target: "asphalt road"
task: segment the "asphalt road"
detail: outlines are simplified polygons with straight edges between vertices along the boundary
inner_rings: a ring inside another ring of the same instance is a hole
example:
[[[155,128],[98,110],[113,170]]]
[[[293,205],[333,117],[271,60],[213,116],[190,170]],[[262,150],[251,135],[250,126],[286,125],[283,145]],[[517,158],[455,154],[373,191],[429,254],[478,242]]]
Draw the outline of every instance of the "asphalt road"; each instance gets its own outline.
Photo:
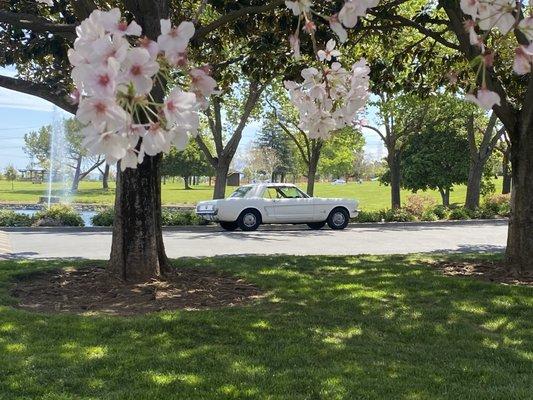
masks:
[[[192,257],[253,254],[327,255],[388,254],[399,254],[425,252],[446,253],[456,252],[501,251],[505,248],[508,224],[504,221],[482,221],[484,222],[452,223],[401,224],[364,225],[349,226],[345,231],[334,231],[327,229],[314,231],[298,226],[265,226],[254,232],[226,232],[215,226],[186,228],[164,231],[167,254],[172,258],[187,256]],[[110,230],[97,230],[61,229],[45,229],[0,231],[0,259],[19,258],[66,258],[107,259],[110,251],[111,235]]]

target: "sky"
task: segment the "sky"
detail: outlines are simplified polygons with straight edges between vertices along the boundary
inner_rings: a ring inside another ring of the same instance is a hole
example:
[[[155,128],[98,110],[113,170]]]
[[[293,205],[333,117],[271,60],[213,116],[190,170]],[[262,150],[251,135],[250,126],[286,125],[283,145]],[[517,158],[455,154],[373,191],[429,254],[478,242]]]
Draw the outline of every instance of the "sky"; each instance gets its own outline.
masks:
[[[4,170],[6,166],[12,165],[19,169],[25,169],[31,161],[25,153],[23,149],[24,142],[23,138],[26,133],[37,130],[42,126],[52,124],[54,120],[59,120],[63,118],[67,118],[72,115],[59,109],[49,102],[37,97],[2,88],[0,88],[0,170]],[[385,154],[379,136],[370,131],[364,133],[366,143],[365,150],[371,158],[377,159]],[[261,126],[261,121],[254,121],[245,128],[240,148],[244,149],[249,148]],[[15,68],[0,68],[0,75],[7,76],[15,76],[16,72]]]

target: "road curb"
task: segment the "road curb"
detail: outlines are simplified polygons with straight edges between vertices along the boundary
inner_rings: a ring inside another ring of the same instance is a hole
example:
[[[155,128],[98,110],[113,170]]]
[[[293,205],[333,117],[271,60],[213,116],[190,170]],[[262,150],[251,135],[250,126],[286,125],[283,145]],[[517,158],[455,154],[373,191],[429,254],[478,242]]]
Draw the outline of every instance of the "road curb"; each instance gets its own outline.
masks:
[[[428,227],[437,227],[453,225],[457,226],[496,225],[508,225],[508,219],[488,219],[484,220],[454,220],[432,221],[400,222],[366,223],[350,223],[347,228],[387,228],[427,226]],[[9,232],[29,232],[52,233],[71,233],[102,232],[112,232],[112,227],[0,227],[0,231]],[[217,223],[209,225],[178,226],[172,227],[163,227],[163,232],[209,232],[215,230],[221,230]],[[299,228],[306,230],[308,229],[305,224],[295,225],[288,225],[268,225],[267,230],[283,230]]]

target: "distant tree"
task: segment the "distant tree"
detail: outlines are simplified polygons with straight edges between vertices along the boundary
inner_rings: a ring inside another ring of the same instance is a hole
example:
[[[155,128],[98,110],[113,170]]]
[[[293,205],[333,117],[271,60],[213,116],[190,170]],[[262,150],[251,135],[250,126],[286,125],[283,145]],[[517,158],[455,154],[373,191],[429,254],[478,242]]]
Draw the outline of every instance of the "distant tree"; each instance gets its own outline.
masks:
[[[79,182],[85,178],[91,173],[102,165],[105,161],[102,156],[89,156],[82,145],[82,139],[80,135],[81,125],[75,118],[63,120],[63,127],[66,145],[64,159],[60,160],[73,170],[73,174],[71,190],[75,191],[78,190]],[[48,125],[42,127],[37,131],[32,131],[24,136],[25,145],[24,150],[29,157],[36,159],[42,168],[50,170],[50,160],[52,133],[52,126]]]
[[[18,176],[18,172],[13,165],[8,165],[5,169],[4,175],[6,179],[6,180],[10,181],[12,186],[12,190],[14,190],[14,182],[17,178]]]
[[[196,176],[211,176],[214,174],[214,170],[207,160],[206,155],[199,150],[198,143],[191,140],[185,150],[179,151],[175,148],[171,149],[170,153],[164,156],[161,168],[161,172],[163,176],[178,177],[182,177],[184,181],[185,189],[190,190],[190,178]]]
[[[274,171],[282,164],[282,161],[275,150],[269,147],[263,146],[256,146],[248,152],[246,161],[247,169],[251,174],[253,178],[270,179],[274,175]]]
[[[361,133],[353,128],[345,128],[335,133],[326,141],[322,150],[322,155],[319,164],[319,172],[321,176],[327,175],[333,178],[347,178],[355,176],[355,165],[358,152],[362,151],[365,142]]]
[[[277,164],[272,173],[271,180],[275,183],[279,178],[281,182],[285,181],[287,175],[291,174],[295,175],[298,167],[295,155],[295,150],[294,145],[291,140],[283,131],[277,123],[270,118],[264,118],[262,126],[256,141],[256,146],[260,148],[268,148],[274,151],[278,160],[282,160],[282,162]]]
[[[469,146],[468,141],[458,130],[441,128],[429,128],[409,138],[404,151],[402,161],[402,175],[401,180],[402,186],[413,191],[433,189],[438,189],[441,195],[443,205],[448,206],[450,192],[454,185],[466,183],[468,179],[469,161]]]

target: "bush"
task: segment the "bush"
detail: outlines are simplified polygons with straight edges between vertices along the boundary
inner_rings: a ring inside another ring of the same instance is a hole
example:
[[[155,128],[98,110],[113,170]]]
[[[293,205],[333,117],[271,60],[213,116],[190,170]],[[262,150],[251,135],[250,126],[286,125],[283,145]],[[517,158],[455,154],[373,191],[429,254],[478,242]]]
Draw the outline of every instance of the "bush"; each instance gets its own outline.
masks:
[[[27,214],[19,214],[14,211],[10,210],[0,210],[0,226],[5,227],[30,227],[33,223],[33,218]]]
[[[500,194],[486,197],[480,209],[485,215],[498,216],[504,216],[508,217],[510,214],[510,194]]]
[[[35,225],[42,226],[84,226],[83,220],[79,214],[71,207],[66,205],[54,205],[49,208],[42,210],[36,213],[35,218]]]
[[[364,223],[381,222],[382,216],[382,212],[378,211],[360,211],[358,215],[355,219],[356,222]]]
[[[198,216],[193,212],[181,211],[177,211],[163,210],[162,215],[162,226],[174,226],[197,225],[204,225],[208,223],[202,218]]]
[[[95,226],[101,226],[108,227],[113,225],[115,215],[114,210],[113,208],[106,208],[101,210],[91,218],[92,224]]]
[[[437,205],[433,208],[432,212],[436,215],[438,219],[448,219],[450,214],[450,210],[448,207],[441,205]]]
[[[398,209],[394,210],[390,209],[381,212],[382,216],[383,219],[387,222],[408,222],[415,221],[416,219],[417,218],[408,211],[404,209]]]
[[[423,215],[429,210],[433,209],[437,203],[434,198],[426,194],[422,195],[418,194],[414,194],[407,197],[407,200],[404,205],[403,209],[418,219],[422,219]]]
[[[451,209],[448,218],[451,220],[464,220],[469,219],[471,218],[471,214],[469,210],[463,207],[459,207]]]
[[[435,221],[439,220],[439,218],[433,210],[426,210],[422,215],[420,218],[423,221]]]

